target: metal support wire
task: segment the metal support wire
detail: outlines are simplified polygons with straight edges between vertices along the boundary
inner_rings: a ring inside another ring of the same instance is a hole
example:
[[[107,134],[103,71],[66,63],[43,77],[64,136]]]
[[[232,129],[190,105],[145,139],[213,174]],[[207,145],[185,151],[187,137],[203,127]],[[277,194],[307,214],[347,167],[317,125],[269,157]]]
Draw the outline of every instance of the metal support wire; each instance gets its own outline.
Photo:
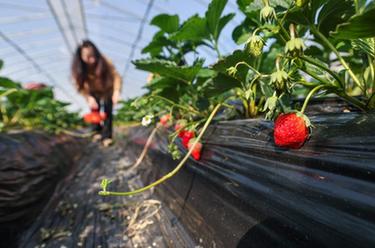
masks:
[[[122,16],[108,15],[107,14],[105,15],[93,14],[89,13],[88,16],[89,17],[92,19],[94,19],[102,21],[109,21],[113,22],[114,21],[130,23],[135,23],[139,21],[138,19],[133,19],[135,18],[129,19],[128,19]]]
[[[8,37],[13,39],[13,38],[25,36],[29,36],[26,38],[30,38],[31,35],[33,37],[40,34],[48,34],[52,33],[56,31],[55,28],[40,28],[42,29],[37,29],[24,31],[16,32],[8,32]]]
[[[1,3],[0,1],[0,5],[2,8],[15,9],[23,11],[31,12],[40,11],[45,11],[47,10],[43,8],[39,8],[34,6],[29,6],[20,4],[10,3]]]
[[[76,41],[76,44],[79,44],[80,42],[77,34],[73,24],[70,16],[66,5],[65,0],[61,0],[63,7],[63,11],[68,22],[69,26],[69,28],[73,36],[75,41]]]
[[[8,24],[12,24],[22,22],[38,20],[47,19],[49,18],[49,10],[48,12],[35,14],[31,15],[14,16],[8,17],[9,16],[4,17],[0,17],[0,23],[1,25]]]
[[[136,47],[138,43],[141,39],[144,26],[150,12],[152,8],[154,1],[155,0],[150,0],[148,4],[144,15],[141,21],[137,36],[132,46],[130,55],[125,66],[124,72],[122,76],[124,78],[130,66],[131,61],[133,58],[135,51]]]
[[[154,9],[160,12],[161,13],[166,13],[170,12],[166,9],[156,4],[154,4],[153,6],[153,10]],[[145,4],[147,1],[142,0],[142,2],[141,0],[142,4]]]
[[[144,19],[142,17],[138,15],[133,12],[127,10],[113,5],[103,1],[101,1],[100,4],[105,7],[118,12],[124,14],[132,16],[137,19],[140,20]]]
[[[61,72],[69,73],[69,71],[70,69],[65,67],[61,67],[61,65],[57,64],[54,65],[49,67],[50,70],[54,69],[53,70],[55,75]],[[30,78],[36,75],[44,76],[39,72],[31,72],[26,70],[20,73],[16,73],[17,76],[15,76],[21,78],[26,76]],[[69,85],[68,83],[67,85]]]
[[[84,8],[84,5],[82,0],[80,0],[79,3],[80,12],[82,17],[83,25],[85,31],[85,35],[86,37],[84,38],[88,38],[89,37],[89,33],[87,23],[86,16]]]
[[[63,56],[66,57],[68,57],[67,55],[60,53],[56,55],[52,55],[55,54],[56,54],[56,48],[52,48],[52,50],[50,47],[46,46],[47,49],[41,49],[33,50],[37,52],[32,53],[28,53],[29,56],[34,58],[34,60],[45,57],[53,57],[54,60],[59,61],[57,60]],[[18,53],[14,53],[14,49],[12,47],[8,47],[13,50],[12,51],[8,53],[0,54],[0,57],[7,58],[17,58],[19,57],[23,59],[23,61],[25,61],[23,57]],[[8,70],[11,66],[9,65],[16,65],[17,63],[15,61],[9,60],[13,63],[10,63],[6,62],[5,65]],[[24,47],[25,50],[29,50],[34,49],[29,47]],[[6,56],[7,54],[12,55],[14,56]],[[21,44],[19,44],[17,45],[21,46]],[[71,56],[70,53],[69,56]],[[27,61],[26,61],[27,63],[29,62]]]
[[[65,42],[67,46],[68,50],[72,54],[73,54],[74,48],[72,48],[67,37],[63,27],[59,20],[59,17],[58,19],[57,14],[54,9],[50,1],[52,0],[47,0],[47,2],[51,12],[52,13],[56,23],[57,23],[59,30],[62,35]]]
[[[61,87],[57,84],[55,79],[47,72],[40,67],[39,64],[34,61],[20,46],[10,39],[2,32],[0,30],[0,37],[1,37],[11,46],[26,59],[31,63],[34,68],[42,74],[46,76],[46,78],[52,82],[56,88],[60,89],[66,96],[72,99],[75,103],[79,105],[75,98],[72,97],[65,89]]]
[[[19,67],[20,65],[24,65],[24,63],[28,63],[28,61],[23,61],[25,60],[21,61],[17,61],[13,63],[9,64],[7,64],[7,69],[9,69],[13,67],[13,66],[17,66],[17,69],[6,73],[3,75],[7,76],[25,71],[26,71],[30,68],[30,64],[27,64],[27,67]],[[61,62],[60,59],[68,59],[71,57],[66,55],[64,56],[55,57],[54,60],[45,62],[46,63],[39,63],[38,65],[46,69],[46,68],[50,68],[50,65],[54,65],[59,63]],[[38,57],[33,56],[35,60],[36,59],[42,59],[47,57],[51,57],[51,53],[47,54],[43,54],[42,56],[36,56]]]
[[[108,35],[96,33],[92,33],[92,35],[95,35],[99,37],[100,38],[105,39],[111,41],[115,43],[121,44],[121,45],[133,48],[136,50],[137,49],[141,49],[141,47],[137,45],[134,46],[134,44],[127,41],[123,40],[111,35]]]

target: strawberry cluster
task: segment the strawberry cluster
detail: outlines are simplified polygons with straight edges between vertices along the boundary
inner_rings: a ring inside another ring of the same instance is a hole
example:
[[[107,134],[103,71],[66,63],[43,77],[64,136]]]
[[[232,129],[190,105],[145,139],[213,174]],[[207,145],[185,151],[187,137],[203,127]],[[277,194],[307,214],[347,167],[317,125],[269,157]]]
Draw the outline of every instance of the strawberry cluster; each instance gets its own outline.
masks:
[[[180,137],[182,141],[182,145],[186,148],[190,150],[195,140],[195,133],[194,131],[185,129],[186,125],[186,121],[184,120],[178,120],[175,126],[175,131],[178,132],[178,137]],[[194,147],[191,154],[194,159],[196,160],[200,160],[201,155],[202,145],[199,141]]]

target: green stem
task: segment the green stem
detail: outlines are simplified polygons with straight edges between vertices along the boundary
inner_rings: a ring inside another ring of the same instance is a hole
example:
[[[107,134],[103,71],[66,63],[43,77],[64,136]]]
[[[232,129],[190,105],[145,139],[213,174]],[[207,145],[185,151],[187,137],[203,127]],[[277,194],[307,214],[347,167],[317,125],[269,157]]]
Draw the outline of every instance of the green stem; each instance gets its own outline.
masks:
[[[321,78],[316,74],[315,73],[303,68],[300,68],[300,70],[301,70],[312,77],[313,78],[324,84],[328,86],[332,86],[332,84],[328,81],[325,80]]]
[[[9,124],[16,124],[22,116],[22,109],[18,109],[20,110],[17,110],[11,119],[10,118]]]
[[[242,64],[243,65],[245,65],[250,69],[256,73],[256,74],[261,75],[261,73],[247,63],[243,61],[239,62],[233,67],[237,69],[238,66]]]
[[[281,31],[280,36],[283,40],[286,43],[289,39],[290,41],[290,37],[289,34],[285,28],[283,27],[283,23],[279,20],[276,14],[277,13],[274,13],[274,17],[277,22],[279,26]]]
[[[311,31],[321,39],[335,54],[340,61],[341,63],[348,72],[351,77],[356,85],[363,91],[364,89],[359,80],[346,62],[340,54],[327,38],[313,25],[311,25]]]
[[[320,83],[315,83],[307,82],[307,81],[303,79],[303,80],[298,81],[298,84],[300,84],[304,86],[310,87],[314,87],[318,85]]]
[[[171,104],[182,109],[186,109],[185,110],[194,112],[196,114],[200,114],[200,112],[191,107],[192,106],[186,107],[184,106],[176,103],[168,99],[158,95],[152,95],[148,97],[154,97],[159,98],[165,101],[166,101]]]
[[[213,39],[213,42],[212,40],[214,48],[218,56],[218,59],[222,59],[222,58],[221,54],[219,50],[217,41]]]
[[[324,84],[325,88],[326,86],[328,90],[345,99],[345,100],[349,102],[359,109],[365,112],[366,112],[366,104],[365,104],[357,99],[347,95],[345,92],[346,91],[340,91],[336,88],[331,86],[330,82],[327,81],[321,78],[314,73],[310,71],[302,69],[299,69],[306,73],[320,82]]]
[[[333,88],[332,92],[333,92],[337,95],[341,97],[350,103],[354,106],[361,110],[361,111],[366,112],[367,110],[366,104],[365,104],[359,100],[346,94],[345,91],[335,91]]]
[[[305,100],[300,112],[303,113],[304,113],[305,110],[310,99],[313,95],[316,92],[322,88],[326,86],[324,85],[319,85],[317,86],[310,91]]]
[[[0,93],[0,97],[4,97],[13,93],[17,91],[17,89],[13,88],[11,89],[10,89],[1,94]]]
[[[290,8],[288,8],[281,20],[281,21],[279,22],[284,23],[287,16],[289,14]]]
[[[359,4],[358,0],[354,0],[355,6],[355,10],[357,15],[359,12]]]
[[[196,145],[200,140],[208,127],[213,118],[219,109],[221,105],[222,104],[218,104],[211,113],[206,122],[202,130],[198,136],[194,141],[191,147],[188,152],[178,165],[177,164],[176,168],[158,180],[146,186],[136,190],[128,192],[113,192],[104,190],[99,192],[99,195],[104,196],[128,196],[143,192],[156,186],[164,182],[175,175],[182,167],[185,163],[191,154]]]
[[[372,59],[372,57],[368,55],[368,58],[370,67],[371,75],[371,79],[373,83],[372,86],[372,90],[371,94],[374,94],[375,92],[375,59]]]
[[[304,60],[304,61],[313,65],[323,70],[331,75],[340,85],[344,90],[344,85],[342,81],[341,80],[338,75],[337,75],[332,71],[328,68],[318,63],[312,59],[306,56],[301,56],[300,59]]]
[[[256,82],[260,77],[260,75],[258,75],[255,77],[254,78],[250,83],[249,89],[250,88],[256,83]]]
[[[235,106],[224,103],[222,105],[228,108],[236,109]]]

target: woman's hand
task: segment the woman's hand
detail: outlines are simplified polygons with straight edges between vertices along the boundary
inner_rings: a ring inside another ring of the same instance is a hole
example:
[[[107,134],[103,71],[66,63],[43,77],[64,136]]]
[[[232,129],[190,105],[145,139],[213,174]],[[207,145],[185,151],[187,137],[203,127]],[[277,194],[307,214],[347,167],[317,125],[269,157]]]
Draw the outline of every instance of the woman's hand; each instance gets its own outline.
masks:
[[[120,98],[120,92],[118,91],[114,91],[112,97],[112,101],[114,105],[117,104]]]
[[[98,109],[99,107],[94,97],[90,96],[88,96],[87,99],[88,104],[91,110],[92,109]]]

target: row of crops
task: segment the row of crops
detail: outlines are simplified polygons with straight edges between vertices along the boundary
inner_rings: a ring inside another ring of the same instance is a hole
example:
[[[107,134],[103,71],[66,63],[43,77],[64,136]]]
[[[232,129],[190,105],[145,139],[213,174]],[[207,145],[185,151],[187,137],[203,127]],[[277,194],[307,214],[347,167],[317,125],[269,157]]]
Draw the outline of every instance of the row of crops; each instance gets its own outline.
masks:
[[[0,77],[0,133],[14,129],[40,129],[50,133],[58,133],[70,129],[80,127],[83,123],[78,113],[69,112],[66,107],[70,104],[54,99],[52,88],[40,83],[30,83],[22,85],[21,83],[15,82],[9,78],[4,77]],[[0,60],[0,71],[3,64]]]

